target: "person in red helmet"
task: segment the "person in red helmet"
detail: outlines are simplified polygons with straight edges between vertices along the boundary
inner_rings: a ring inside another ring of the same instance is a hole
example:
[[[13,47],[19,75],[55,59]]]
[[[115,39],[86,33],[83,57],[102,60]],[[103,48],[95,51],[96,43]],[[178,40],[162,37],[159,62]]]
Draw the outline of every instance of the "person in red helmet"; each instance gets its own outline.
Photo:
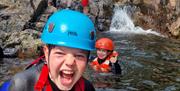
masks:
[[[117,53],[119,52],[114,51],[114,44],[112,40],[108,38],[99,38],[101,39],[97,40],[95,46],[97,50],[97,57],[90,63],[91,67],[96,71],[99,72],[107,73],[112,71],[113,72],[117,74],[121,74],[121,69],[119,64],[118,63],[117,59],[119,54]],[[116,68],[113,70],[111,69]]]
[[[56,11],[58,9],[70,9],[82,12],[83,13],[88,14],[89,10],[89,0],[48,0],[48,6],[52,6],[54,7],[51,7],[55,9],[52,11]]]

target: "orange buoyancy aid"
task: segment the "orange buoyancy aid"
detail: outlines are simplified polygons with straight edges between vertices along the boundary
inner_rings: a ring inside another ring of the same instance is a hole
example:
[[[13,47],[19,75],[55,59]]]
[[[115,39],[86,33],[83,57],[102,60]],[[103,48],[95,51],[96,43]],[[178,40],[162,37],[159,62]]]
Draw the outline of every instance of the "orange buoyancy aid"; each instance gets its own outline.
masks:
[[[49,73],[48,69],[47,64],[44,64],[41,71],[39,78],[34,87],[35,91],[42,91],[45,87],[46,91],[52,91],[52,89],[48,79],[48,73]],[[83,90],[84,91],[85,87],[85,84],[84,79],[82,76],[77,82],[75,85],[75,91],[82,91]],[[34,63],[38,62],[39,61],[35,60]]]
[[[105,73],[110,71],[110,64],[109,66],[110,62],[110,61],[106,59],[103,63],[99,64],[98,59],[99,58],[95,58],[91,63],[92,64],[90,64],[95,71],[101,72],[105,72]]]
[[[118,55],[119,55],[117,51],[113,51],[111,55],[108,57],[106,59],[102,64],[99,64],[98,59],[98,57],[95,58],[91,63],[92,64],[90,64],[92,68],[96,71],[101,72],[109,72],[111,69],[110,63],[113,58],[116,62],[117,60]]]

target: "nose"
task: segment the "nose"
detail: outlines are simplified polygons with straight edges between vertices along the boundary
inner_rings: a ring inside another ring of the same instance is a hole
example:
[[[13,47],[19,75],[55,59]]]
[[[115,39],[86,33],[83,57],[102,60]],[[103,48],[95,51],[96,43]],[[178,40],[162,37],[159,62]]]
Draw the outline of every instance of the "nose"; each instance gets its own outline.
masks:
[[[69,66],[69,67],[74,65],[75,63],[75,56],[71,54],[67,54],[65,60],[66,65]]]
[[[98,51],[96,52],[102,54],[104,53],[102,50],[100,50]]]

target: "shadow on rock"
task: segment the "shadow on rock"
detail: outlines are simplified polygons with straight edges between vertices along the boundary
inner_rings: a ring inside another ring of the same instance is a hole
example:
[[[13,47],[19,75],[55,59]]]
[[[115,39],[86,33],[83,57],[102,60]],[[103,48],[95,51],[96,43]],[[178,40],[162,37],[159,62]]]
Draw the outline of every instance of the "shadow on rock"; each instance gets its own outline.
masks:
[[[4,57],[3,50],[0,46],[0,58],[3,58]]]

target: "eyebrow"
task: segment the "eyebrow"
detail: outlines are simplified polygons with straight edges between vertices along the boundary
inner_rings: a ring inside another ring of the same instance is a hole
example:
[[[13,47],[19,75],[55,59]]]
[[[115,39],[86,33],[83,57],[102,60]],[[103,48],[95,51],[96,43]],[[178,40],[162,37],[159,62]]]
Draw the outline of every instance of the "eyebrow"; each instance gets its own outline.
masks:
[[[85,53],[88,54],[88,51],[85,50],[82,50],[82,49],[76,49],[79,50],[79,53]],[[63,51],[65,51],[65,47],[54,47]],[[66,48],[71,50],[71,48]],[[76,48],[74,48],[75,50]],[[73,48],[72,48],[73,49]]]

